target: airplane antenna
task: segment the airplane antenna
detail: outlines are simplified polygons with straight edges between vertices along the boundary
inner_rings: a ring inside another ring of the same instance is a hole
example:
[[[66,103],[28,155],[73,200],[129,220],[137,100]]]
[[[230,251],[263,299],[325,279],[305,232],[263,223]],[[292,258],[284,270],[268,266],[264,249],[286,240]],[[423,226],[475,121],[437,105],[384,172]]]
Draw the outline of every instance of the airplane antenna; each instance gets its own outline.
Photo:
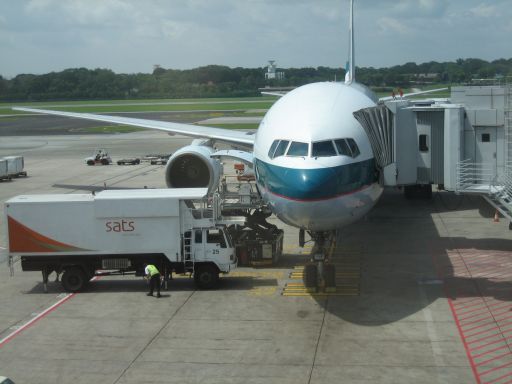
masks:
[[[346,67],[345,84],[350,84],[355,81],[355,69],[354,40],[354,36],[353,7],[354,0],[350,0],[350,12],[349,35],[349,58],[347,62]]]

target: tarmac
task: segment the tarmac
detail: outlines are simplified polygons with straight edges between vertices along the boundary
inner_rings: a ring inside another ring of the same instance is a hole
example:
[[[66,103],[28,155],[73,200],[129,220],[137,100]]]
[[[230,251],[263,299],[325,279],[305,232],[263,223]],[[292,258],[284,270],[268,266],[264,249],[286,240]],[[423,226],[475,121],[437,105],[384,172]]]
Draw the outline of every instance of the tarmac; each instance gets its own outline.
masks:
[[[311,247],[299,248],[297,230],[274,220],[285,232],[284,256],[273,267],[241,268],[222,278],[219,290],[198,291],[189,277],[177,277],[161,299],[147,297],[145,281],[134,276],[97,278],[83,293],[67,295],[59,283],[50,282],[48,293],[44,293],[40,273],[22,272],[17,262],[12,277],[8,268],[5,217],[0,228],[0,373],[19,383],[291,383],[506,383],[512,381],[512,233],[504,219],[494,223],[491,209],[480,197],[435,192],[432,200],[406,200],[399,190],[387,190],[373,211],[365,219],[341,231],[333,255],[339,277],[339,289],[331,294],[316,295],[290,288],[300,284],[300,273]],[[107,148],[114,159],[154,153],[171,153],[191,139],[148,131],[117,135],[68,135],[0,137],[0,156],[23,154],[28,177],[0,183],[0,203],[12,197],[21,194],[80,192],[81,187],[165,187],[163,166],[146,163],[133,166],[86,166],[83,159],[99,147]]]

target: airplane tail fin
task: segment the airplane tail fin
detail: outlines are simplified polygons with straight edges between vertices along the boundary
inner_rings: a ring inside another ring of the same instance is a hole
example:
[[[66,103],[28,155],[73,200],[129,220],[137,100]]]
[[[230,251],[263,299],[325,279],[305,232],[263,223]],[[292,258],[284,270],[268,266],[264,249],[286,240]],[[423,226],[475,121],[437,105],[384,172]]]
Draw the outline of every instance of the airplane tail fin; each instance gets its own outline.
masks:
[[[350,12],[349,35],[349,56],[346,65],[345,84],[350,84],[355,81],[355,66],[354,43],[354,33],[353,10],[353,4],[354,0],[350,0]]]

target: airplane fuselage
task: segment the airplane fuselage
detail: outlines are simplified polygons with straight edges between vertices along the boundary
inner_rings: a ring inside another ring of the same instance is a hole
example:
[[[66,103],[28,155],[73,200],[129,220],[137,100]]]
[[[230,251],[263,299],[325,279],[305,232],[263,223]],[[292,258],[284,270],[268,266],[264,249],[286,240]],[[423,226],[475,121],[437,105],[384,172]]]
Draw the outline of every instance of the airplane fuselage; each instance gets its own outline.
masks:
[[[254,161],[257,184],[263,199],[267,202],[276,216],[289,225],[313,231],[327,231],[343,227],[361,218],[373,207],[382,193],[375,167],[375,161],[369,141],[363,129],[353,116],[353,112],[362,108],[375,106],[375,98],[368,89],[358,84],[347,84],[332,82],[308,84],[298,88],[279,99],[268,112],[262,121],[256,134],[254,146]]]

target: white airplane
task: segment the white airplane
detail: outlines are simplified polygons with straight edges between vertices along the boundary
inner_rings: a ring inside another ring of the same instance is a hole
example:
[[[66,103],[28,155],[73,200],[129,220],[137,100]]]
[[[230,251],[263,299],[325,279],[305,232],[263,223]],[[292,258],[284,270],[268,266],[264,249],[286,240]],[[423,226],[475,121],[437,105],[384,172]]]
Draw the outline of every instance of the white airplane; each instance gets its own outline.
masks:
[[[383,190],[379,182],[373,153],[369,140],[364,130],[354,117],[353,112],[376,105],[379,101],[372,91],[355,81],[353,18],[353,0],[350,1],[350,51],[345,82],[325,82],[309,84],[295,89],[281,97],[268,111],[261,122],[256,134],[217,128],[133,118],[15,107],[16,110],[88,119],[155,129],[197,138],[191,145],[181,148],[169,159],[165,171],[167,187],[209,187],[212,191],[218,185],[220,174],[220,157],[232,157],[253,167],[258,188],[262,198],[277,217],[287,224],[301,229],[301,246],[304,241],[304,231],[308,231],[319,247],[323,249],[326,240],[337,230],[358,220],[369,212],[378,200]],[[237,149],[216,152],[213,147],[216,142],[227,143]],[[404,95],[405,97],[432,91]]]

